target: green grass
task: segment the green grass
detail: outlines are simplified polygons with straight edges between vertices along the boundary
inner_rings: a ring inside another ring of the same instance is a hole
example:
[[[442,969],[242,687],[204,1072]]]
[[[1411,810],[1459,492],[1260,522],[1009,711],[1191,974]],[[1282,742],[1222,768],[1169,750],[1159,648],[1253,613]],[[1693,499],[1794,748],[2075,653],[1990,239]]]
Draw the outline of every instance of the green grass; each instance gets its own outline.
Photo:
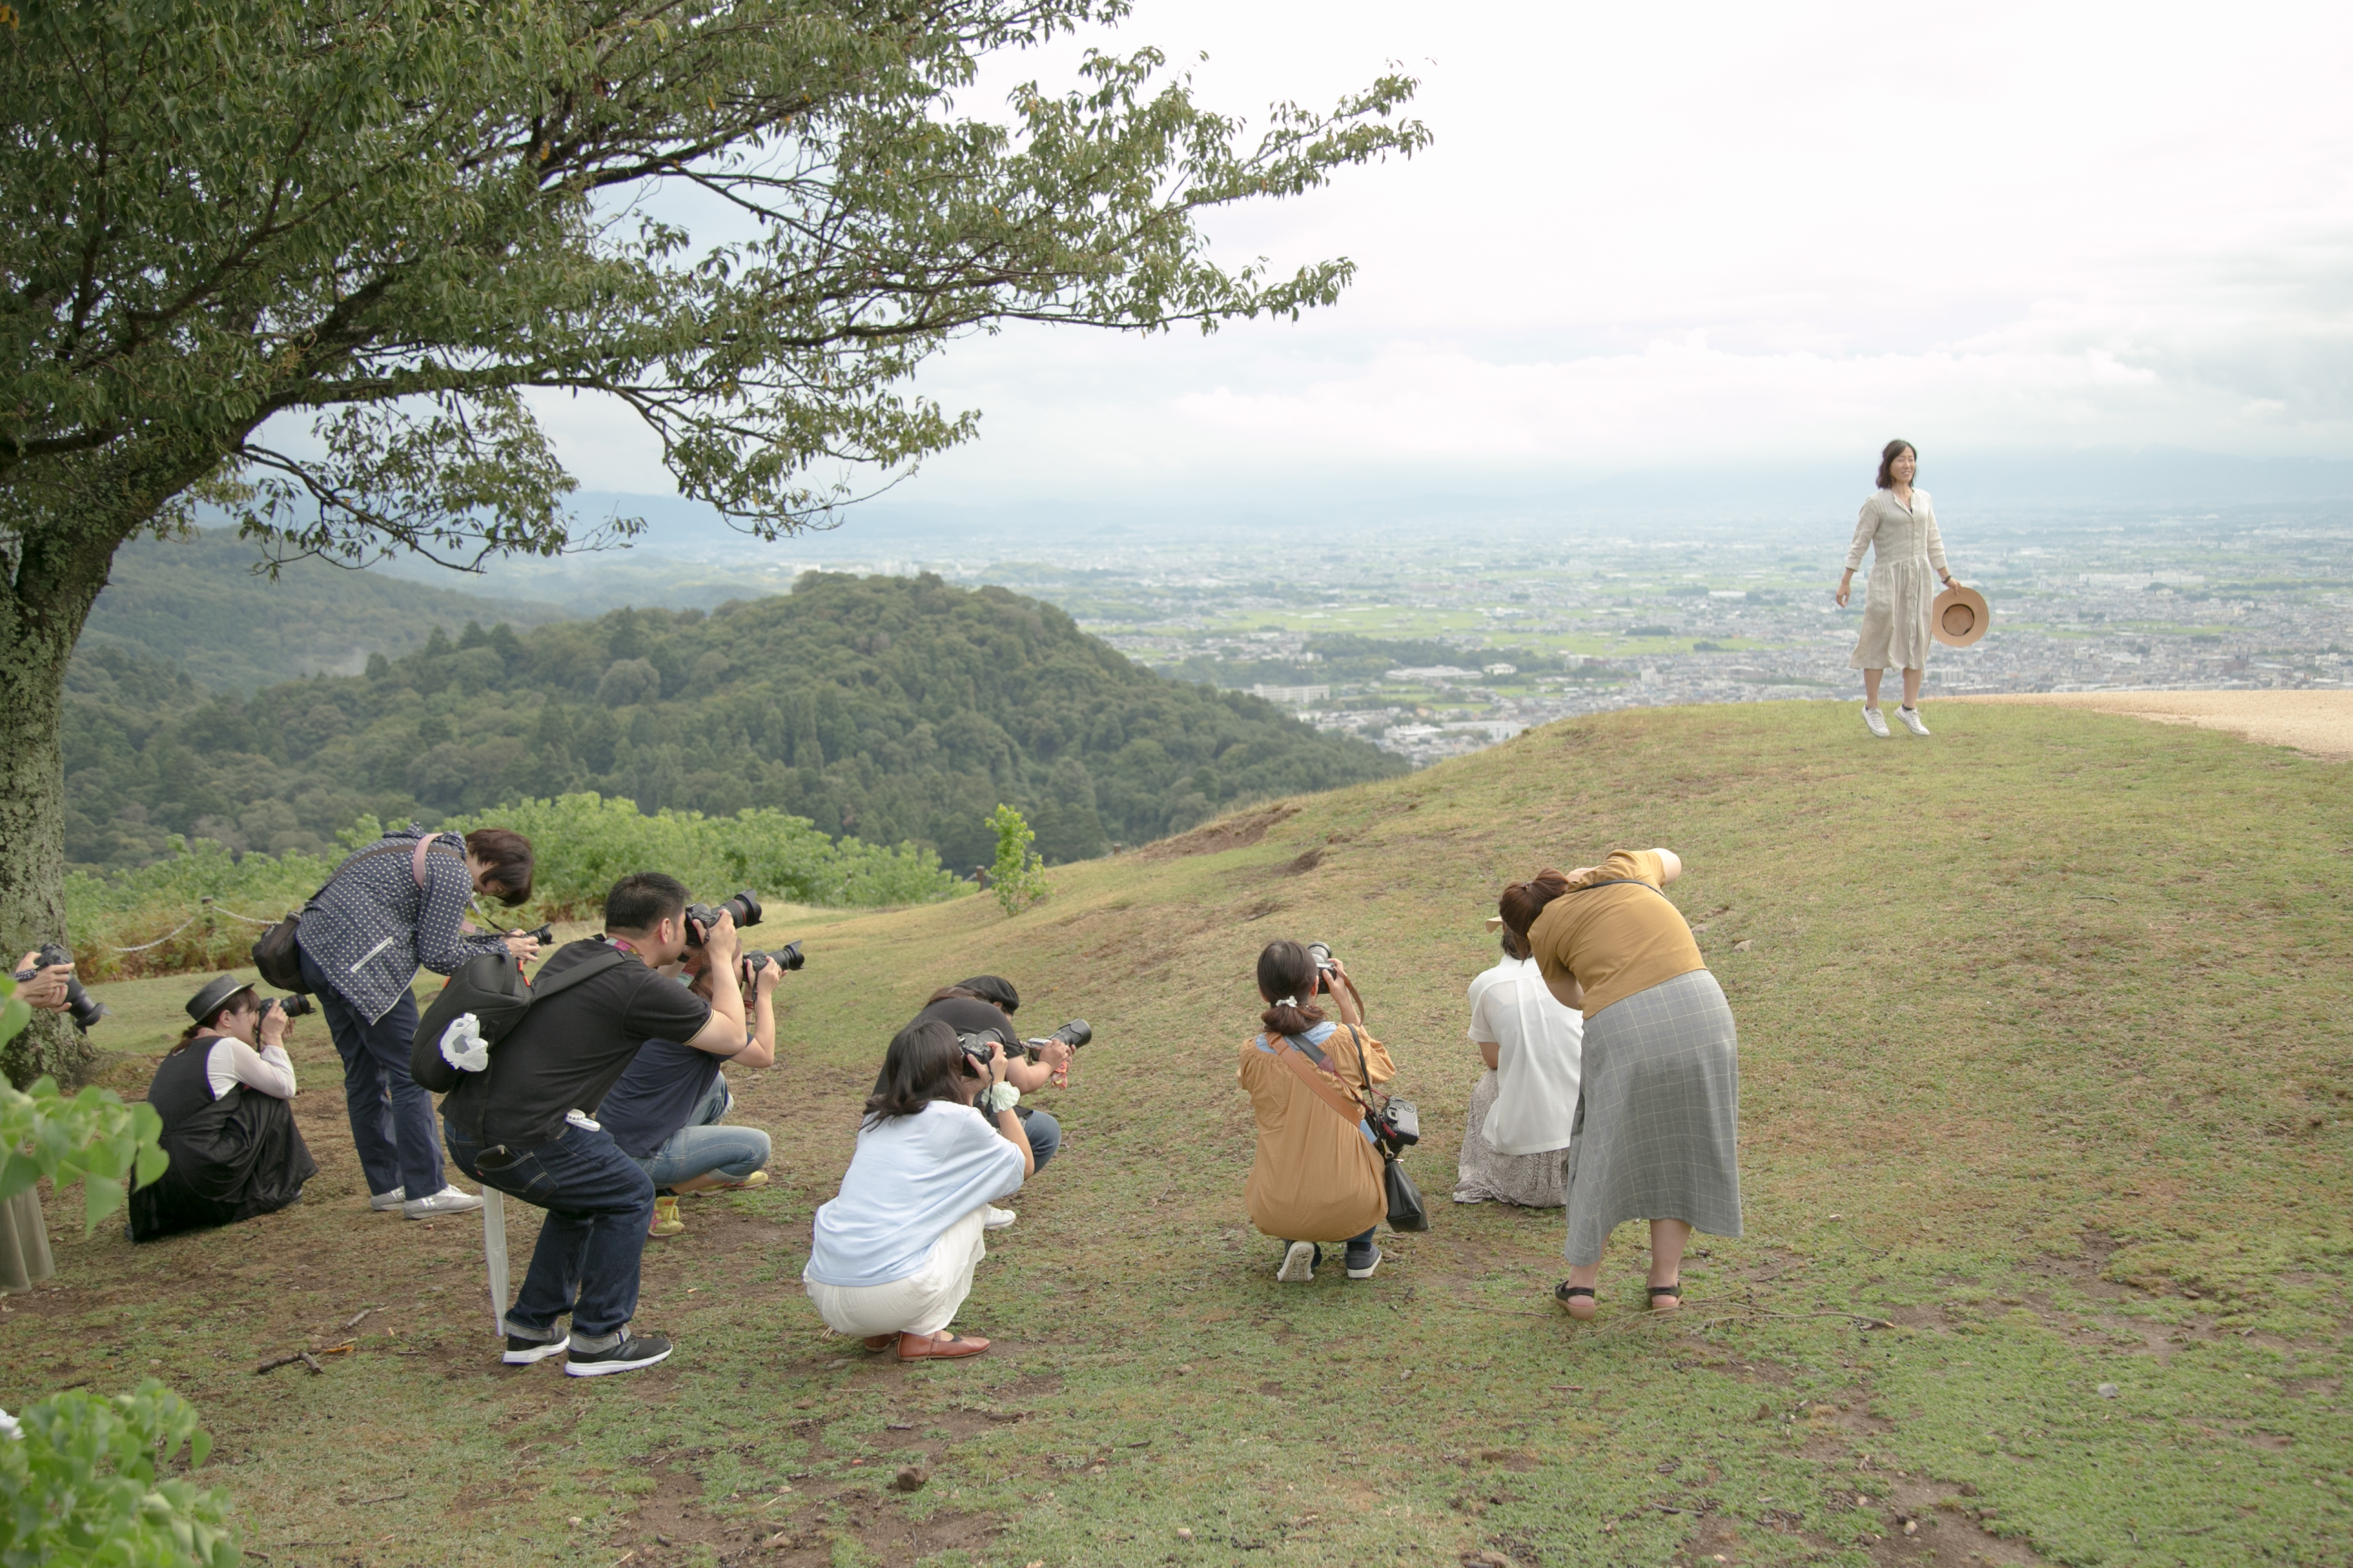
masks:
[[[299,1563],[1449,1563],[1476,1548],[1525,1563],[2346,1563],[2353,1533],[2353,1428],[2343,1384],[2353,1231],[2347,1219],[2352,861],[2344,770],[2205,731],[2028,707],[1943,707],[1934,742],[1872,742],[1844,707],[1787,704],[1644,710],[1564,723],[1412,777],[1296,803],[1255,843],[1206,854],[1149,853],[1055,869],[1050,900],[1010,921],[980,899],[892,913],[801,913],[810,967],[791,980],[780,1067],[738,1084],[743,1116],[779,1133],[772,1188],[687,1204],[688,1234],[650,1247],[639,1326],[678,1337],[669,1367],[607,1384],[495,1366],[473,1226],[367,1215],[320,1030],[298,1040],[303,1121],[324,1170],[301,1207],[243,1226],[134,1250],[112,1236],[59,1246],[60,1284],[6,1301],[0,1405],[83,1377],[110,1389],[153,1371],[196,1400],[223,1442],[213,1468],[272,1568]],[[1698,1238],[1679,1318],[1641,1313],[1640,1227],[1620,1232],[1592,1326],[1556,1314],[1559,1215],[1444,1204],[1476,1060],[1462,1037],[1461,986],[1493,954],[1481,923],[1504,879],[1658,842],[1687,859],[1676,889],[1742,1025],[1744,1238]],[[1038,1027],[1083,1015],[1097,1029],[1071,1091],[1049,1097],[1070,1139],[992,1248],[959,1325],[1000,1341],[978,1362],[899,1370],[827,1336],[797,1291],[811,1210],[832,1194],[881,1045],[934,984],[983,969],[1015,977]],[[1430,1134],[1409,1165],[1440,1212],[1370,1282],[1276,1286],[1276,1249],[1242,1217],[1251,1133],[1233,1061],[1254,1020],[1251,958],[1275,935],[1329,939],[1351,963]],[[264,1355],[351,1340],[323,1373],[250,1372]],[[118,987],[123,1044],[162,1004]],[[911,1497],[886,1484],[908,1462],[931,1471]]]

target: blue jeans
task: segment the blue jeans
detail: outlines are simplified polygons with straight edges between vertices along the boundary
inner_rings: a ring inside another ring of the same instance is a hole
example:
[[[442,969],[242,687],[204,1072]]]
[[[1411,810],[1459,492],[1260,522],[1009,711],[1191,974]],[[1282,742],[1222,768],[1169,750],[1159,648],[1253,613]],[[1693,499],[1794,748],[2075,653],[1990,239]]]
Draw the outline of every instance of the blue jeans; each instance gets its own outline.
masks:
[[[754,1128],[723,1126],[719,1124],[733,1102],[723,1075],[718,1076],[688,1125],[670,1136],[652,1155],[635,1160],[657,1189],[667,1189],[705,1174],[717,1173],[738,1183],[764,1166],[772,1152],[769,1134]]]
[[[1377,1225],[1345,1242],[1345,1261],[1349,1267],[1362,1267],[1370,1262],[1376,1251],[1374,1238]],[[1315,1265],[1320,1266],[1324,1258],[1321,1243],[1315,1245],[1313,1258]],[[1294,1243],[1285,1240],[1282,1245],[1286,1249]]]
[[[634,1315],[639,1287],[639,1264],[653,1209],[653,1185],[638,1163],[622,1153],[608,1133],[565,1123],[558,1138],[516,1156],[512,1163],[485,1169],[477,1162],[482,1149],[444,1119],[450,1153],[462,1170],[485,1184],[548,1211],[522,1286],[506,1316],[506,1329],[518,1337],[549,1342],[557,1337],[556,1319],[570,1314],[574,1347],[584,1350],[607,1349]]]
[[[1058,1121],[1048,1111],[1018,1106],[1015,1112],[1028,1137],[1033,1155],[1035,1171],[1042,1171],[1058,1151],[1061,1139],[1061,1131]]]
[[[370,1024],[337,990],[308,952],[300,952],[302,981],[312,992],[343,1063],[347,1109],[356,1151],[372,1195],[403,1188],[409,1200],[429,1197],[445,1187],[443,1150],[436,1131],[432,1097],[410,1077],[410,1045],[420,1017],[412,995],[406,991],[385,1016]]]

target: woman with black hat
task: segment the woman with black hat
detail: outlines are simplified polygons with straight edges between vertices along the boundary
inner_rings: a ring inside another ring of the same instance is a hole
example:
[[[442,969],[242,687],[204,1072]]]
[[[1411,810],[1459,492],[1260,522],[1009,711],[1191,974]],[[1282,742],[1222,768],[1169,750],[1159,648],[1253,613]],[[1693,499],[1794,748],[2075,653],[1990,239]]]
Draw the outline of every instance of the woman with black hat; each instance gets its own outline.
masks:
[[[161,1144],[171,1163],[163,1177],[130,1195],[130,1234],[136,1242],[185,1230],[234,1223],[292,1205],[317,1167],[294,1124],[290,1102],[297,1089],[294,1069],[281,1044],[290,1021],[281,1008],[259,999],[251,985],[225,974],[209,983],[185,1005],[193,1022],[157,1070],[146,1099],[164,1122]]]

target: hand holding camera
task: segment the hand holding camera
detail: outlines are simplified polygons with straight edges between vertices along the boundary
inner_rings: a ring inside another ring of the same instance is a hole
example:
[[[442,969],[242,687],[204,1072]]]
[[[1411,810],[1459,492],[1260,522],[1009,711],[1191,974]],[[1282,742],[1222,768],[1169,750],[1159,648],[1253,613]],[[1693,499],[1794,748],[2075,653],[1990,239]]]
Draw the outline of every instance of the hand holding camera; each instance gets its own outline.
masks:
[[[746,889],[717,906],[691,903],[685,911],[686,940],[690,948],[708,947],[723,930],[732,938],[742,930],[761,924],[764,910],[756,894]],[[740,947],[740,939],[728,942],[729,957]]]
[[[1069,1021],[1048,1037],[1022,1042],[1028,1060],[1048,1067],[1055,1088],[1068,1089],[1070,1083],[1070,1068],[1076,1051],[1092,1040],[1092,1028],[1084,1019]]]
[[[306,998],[272,998],[262,999],[257,1036],[259,1044],[263,1047],[281,1046],[290,1026],[290,1000],[310,1001]]]
[[[69,1011],[77,1028],[84,1032],[112,1011],[90,996],[79,980],[72,974],[73,956],[68,949],[53,942],[25,956],[14,973],[19,995],[29,1005],[50,1011]]]

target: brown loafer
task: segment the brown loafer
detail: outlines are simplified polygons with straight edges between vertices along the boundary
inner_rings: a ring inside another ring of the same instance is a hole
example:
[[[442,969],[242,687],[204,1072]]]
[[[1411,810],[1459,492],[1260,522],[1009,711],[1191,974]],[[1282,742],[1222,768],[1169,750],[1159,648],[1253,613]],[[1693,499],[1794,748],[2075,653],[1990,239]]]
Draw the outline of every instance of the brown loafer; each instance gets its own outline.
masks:
[[[990,1342],[988,1339],[951,1333],[931,1336],[905,1333],[899,1338],[898,1359],[902,1362],[924,1359],[952,1359],[979,1354],[987,1350]]]
[[[862,1342],[863,1348],[869,1352],[879,1352],[890,1350],[899,1342],[902,1336],[896,1332],[863,1338]]]

